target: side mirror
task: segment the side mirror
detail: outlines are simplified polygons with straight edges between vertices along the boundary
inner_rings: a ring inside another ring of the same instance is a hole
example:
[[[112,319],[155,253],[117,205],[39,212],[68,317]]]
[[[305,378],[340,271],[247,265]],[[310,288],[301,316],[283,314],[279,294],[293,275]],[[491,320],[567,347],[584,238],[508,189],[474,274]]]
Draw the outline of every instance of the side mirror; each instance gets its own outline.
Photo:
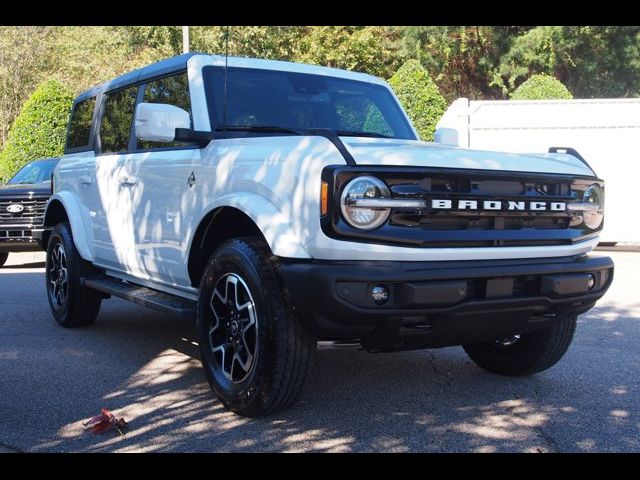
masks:
[[[459,138],[458,131],[454,128],[450,128],[442,127],[436,129],[434,136],[434,141],[441,144],[445,145],[454,146],[459,146]]]
[[[175,139],[176,129],[191,129],[191,120],[188,112],[178,107],[167,104],[161,104],[141,103],[137,105],[135,113],[135,125],[136,137],[141,140],[161,142],[173,142]]]

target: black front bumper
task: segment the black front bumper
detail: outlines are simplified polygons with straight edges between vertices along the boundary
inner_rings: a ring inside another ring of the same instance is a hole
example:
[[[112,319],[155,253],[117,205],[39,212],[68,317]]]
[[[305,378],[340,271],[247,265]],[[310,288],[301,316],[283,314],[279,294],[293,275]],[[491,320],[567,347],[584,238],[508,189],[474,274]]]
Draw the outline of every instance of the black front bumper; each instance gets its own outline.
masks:
[[[537,328],[552,320],[554,314],[564,312],[582,313],[590,309],[609,287],[613,278],[614,265],[610,257],[579,256],[562,258],[448,262],[312,261],[282,260],[281,270],[295,306],[314,333],[321,339],[342,340],[359,340],[364,348],[371,351],[384,351],[440,347],[480,342]],[[371,297],[371,290],[381,284],[389,290],[389,299],[382,305],[377,305]],[[589,289],[590,274],[595,284]]]
[[[20,227],[13,227],[13,226],[7,229],[0,229],[0,252],[25,252],[42,250],[39,240],[41,237],[43,231],[42,227],[34,228],[30,226]]]

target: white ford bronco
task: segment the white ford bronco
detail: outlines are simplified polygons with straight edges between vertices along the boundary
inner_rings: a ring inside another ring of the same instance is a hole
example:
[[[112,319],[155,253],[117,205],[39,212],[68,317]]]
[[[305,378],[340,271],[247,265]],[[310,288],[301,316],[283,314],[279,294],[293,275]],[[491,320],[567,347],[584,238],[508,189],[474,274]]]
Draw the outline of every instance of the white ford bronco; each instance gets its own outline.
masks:
[[[65,153],[54,172],[52,196],[47,205],[41,244],[47,249],[46,286],[53,316],[65,328],[94,323],[103,299],[114,296],[196,320],[201,359],[210,386],[227,408],[250,417],[289,408],[301,391],[314,349],[357,347],[372,353],[462,345],[472,360],[486,370],[506,375],[529,375],[549,368],[561,358],[571,343],[578,315],[589,310],[610,286],[614,267],[609,257],[590,256],[603,225],[604,184],[578,153],[568,148],[543,154],[519,155],[445,147],[421,141],[390,87],[383,80],[364,74],[308,65],[190,53],[147,66],[82,93],[75,101],[70,118]]]

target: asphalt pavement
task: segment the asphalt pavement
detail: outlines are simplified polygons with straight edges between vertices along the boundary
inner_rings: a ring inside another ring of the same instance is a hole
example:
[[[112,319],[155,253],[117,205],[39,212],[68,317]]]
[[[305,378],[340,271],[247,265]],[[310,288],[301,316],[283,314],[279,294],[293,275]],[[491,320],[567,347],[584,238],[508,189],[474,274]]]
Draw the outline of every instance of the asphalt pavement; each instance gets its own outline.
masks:
[[[460,348],[386,354],[358,352],[322,351],[315,354],[301,402],[289,411],[258,420],[246,419],[225,411],[210,391],[200,367],[192,324],[115,299],[105,301],[96,324],[88,328],[63,329],[52,319],[45,295],[43,254],[11,254],[6,267],[0,268],[0,452],[23,451],[215,452],[260,451],[290,452],[313,451],[336,452],[622,452],[640,452],[640,252],[609,251],[617,266],[613,287],[595,309],[580,317],[574,342],[565,357],[552,369],[528,378],[506,378],[487,373],[475,366]],[[82,422],[98,412],[105,406],[130,423],[129,433],[123,437],[112,431],[97,436],[83,430]]]

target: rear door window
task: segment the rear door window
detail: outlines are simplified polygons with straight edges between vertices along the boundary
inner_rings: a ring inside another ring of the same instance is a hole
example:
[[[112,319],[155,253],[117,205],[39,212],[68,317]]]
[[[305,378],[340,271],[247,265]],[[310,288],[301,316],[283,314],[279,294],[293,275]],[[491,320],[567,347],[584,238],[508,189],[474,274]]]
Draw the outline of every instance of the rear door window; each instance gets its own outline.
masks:
[[[115,153],[126,152],[129,147],[129,143],[138,87],[134,86],[125,89],[107,94],[100,129],[101,153]]]
[[[64,150],[73,150],[85,147],[89,147],[90,137],[94,110],[96,102],[96,96],[75,103],[70,116],[66,145]]]

